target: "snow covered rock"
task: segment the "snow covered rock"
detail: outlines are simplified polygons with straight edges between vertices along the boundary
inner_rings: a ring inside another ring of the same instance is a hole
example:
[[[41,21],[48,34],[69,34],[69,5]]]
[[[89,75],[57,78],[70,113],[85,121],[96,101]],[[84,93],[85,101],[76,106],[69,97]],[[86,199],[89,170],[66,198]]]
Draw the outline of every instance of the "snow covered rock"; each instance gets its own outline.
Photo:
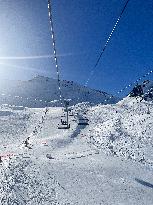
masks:
[[[141,98],[130,97],[126,97],[115,105],[101,105],[90,108],[87,114],[89,119],[91,123],[89,128],[90,130],[86,129],[87,137],[89,134],[90,141],[107,154],[110,154],[116,156],[120,156],[127,159],[130,159],[153,166],[153,105],[151,102],[141,101]],[[150,112],[148,114],[148,105]]]

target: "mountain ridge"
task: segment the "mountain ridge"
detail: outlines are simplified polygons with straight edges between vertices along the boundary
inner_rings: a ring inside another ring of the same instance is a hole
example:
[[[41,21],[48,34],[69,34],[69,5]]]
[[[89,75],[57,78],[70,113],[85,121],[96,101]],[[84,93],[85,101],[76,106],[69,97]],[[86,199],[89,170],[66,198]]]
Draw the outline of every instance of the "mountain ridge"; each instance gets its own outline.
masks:
[[[59,90],[58,86],[57,79],[55,79],[38,75],[38,76],[34,77],[34,78],[27,81],[13,81],[5,80],[1,82],[0,87],[0,103],[3,104],[12,104],[17,106],[34,107],[58,106],[62,106],[60,105],[59,94]],[[69,99],[70,103],[70,105],[74,105],[78,103],[87,102],[94,105],[102,103],[102,104],[106,104],[114,103],[118,102],[118,98],[115,97],[102,91],[96,90],[80,85],[79,84],[72,81],[64,80],[61,81],[61,86],[62,94],[63,99]]]

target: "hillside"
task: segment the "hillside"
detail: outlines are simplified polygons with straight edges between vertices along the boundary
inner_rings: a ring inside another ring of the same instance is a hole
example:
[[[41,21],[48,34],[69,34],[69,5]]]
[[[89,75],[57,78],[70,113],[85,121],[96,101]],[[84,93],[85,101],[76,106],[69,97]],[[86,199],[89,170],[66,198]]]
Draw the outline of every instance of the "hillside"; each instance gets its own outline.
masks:
[[[137,98],[126,97],[115,105],[108,105],[92,107],[88,113],[88,117],[92,123],[88,132],[92,143],[99,148],[105,153],[117,157],[121,157],[125,159],[130,159],[134,161],[141,162],[141,163],[153,166],[153,122],[153,106],[152,102],[144,101],[146,100],[141,101],[141,98]]]
[[[0,204],[5,205],[19,204],[22,205],[48,205],[53,204],[68,205],[101,205],[115,205],[122,204],[127,205],[131,204],[148,205],[153,205],[153,197],[152,193],[153,183],[153,177],[152,173],[153,169],[153,128],[153,107],[151,102],[140,101],[140,98],[133,98],[127,97],[116,104],[91,106],[87,103],[80,103],[72,107],[74,116],[70,116],[69,122],[71,126],[69,130],[59,130],[58,125],[63,114],[62,108],[53,107],[45,108],[28,108],[21,110],[15,110],[5,107],[1,107],[0,112],[0,120],[1,128],[0,137],[1,141],[0,146],[0,154],[2,158],[2,162],[0,166]],[[78,115],[89,117],[89,126],[78,126]],[[29,148],[25,146],[23,142],[29,137]]]
[[[0,104],[8,104],[29,107],[37,107],[56,106],[60,106],[59,99],[59,94],[57,80],[46,77],[40,76],[38,76],[28,81],[11,81],[5,80],[1,81],[0,86]],[[114,103],[118,101],[118,98],[112,97],[110,100],[110,95],[105,92],[94,90],[80,85],[71,81],[67,81],[63,80],[65,81],[61,81],[61,85],[62,93],[64,99],[69,99],[70,101],[70,105],[74,105],[78,103],[84,102],[88,102],[95,105],[100,103],[105,104],[107,99],[107,103]]]

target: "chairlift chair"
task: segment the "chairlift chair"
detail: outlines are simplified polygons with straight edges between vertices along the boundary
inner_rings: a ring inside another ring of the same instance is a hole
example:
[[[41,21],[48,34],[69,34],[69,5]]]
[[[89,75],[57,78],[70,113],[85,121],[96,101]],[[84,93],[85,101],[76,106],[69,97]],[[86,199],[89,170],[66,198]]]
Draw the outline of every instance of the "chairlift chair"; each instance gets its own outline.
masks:
[[[72,111],[71,109],[69,112],[69,116],[74,116],[73,112]]]
[[[65,121],[61,119],[61,124],[63,125],[67,125],[67,121]]]
[[[70,124],[68,124],[68,121],[61,119],[61,125],[58,126],[58,129],[69,129],[70,128]]]
[[[86,118],[80,118],[78,124],[79,125],[89,125],[88,121],[90,121]]]
[[[63,124],[59,126],[58,125],[58,129],[70,129],[70,124],[66,125],[68,124],[64,125]]]

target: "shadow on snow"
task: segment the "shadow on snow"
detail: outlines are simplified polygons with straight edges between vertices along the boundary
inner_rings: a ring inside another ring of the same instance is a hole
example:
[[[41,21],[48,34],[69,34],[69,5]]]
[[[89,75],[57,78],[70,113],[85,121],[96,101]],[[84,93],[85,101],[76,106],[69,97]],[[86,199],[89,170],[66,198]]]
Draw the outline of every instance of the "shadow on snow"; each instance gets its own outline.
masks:
[[[140,179],[135,178],[135,182],[136,181],[142,185],[153,189],[153,184],[147,182]]]
[[[69,144],[73,142],[72,141],[82,132],[80,131],[86,127],[86,125],[78,125],[75,130],[72,134],[72,135],[65,139],[61,139],[56,141],[56,146],[59,148],[65,147]]]

